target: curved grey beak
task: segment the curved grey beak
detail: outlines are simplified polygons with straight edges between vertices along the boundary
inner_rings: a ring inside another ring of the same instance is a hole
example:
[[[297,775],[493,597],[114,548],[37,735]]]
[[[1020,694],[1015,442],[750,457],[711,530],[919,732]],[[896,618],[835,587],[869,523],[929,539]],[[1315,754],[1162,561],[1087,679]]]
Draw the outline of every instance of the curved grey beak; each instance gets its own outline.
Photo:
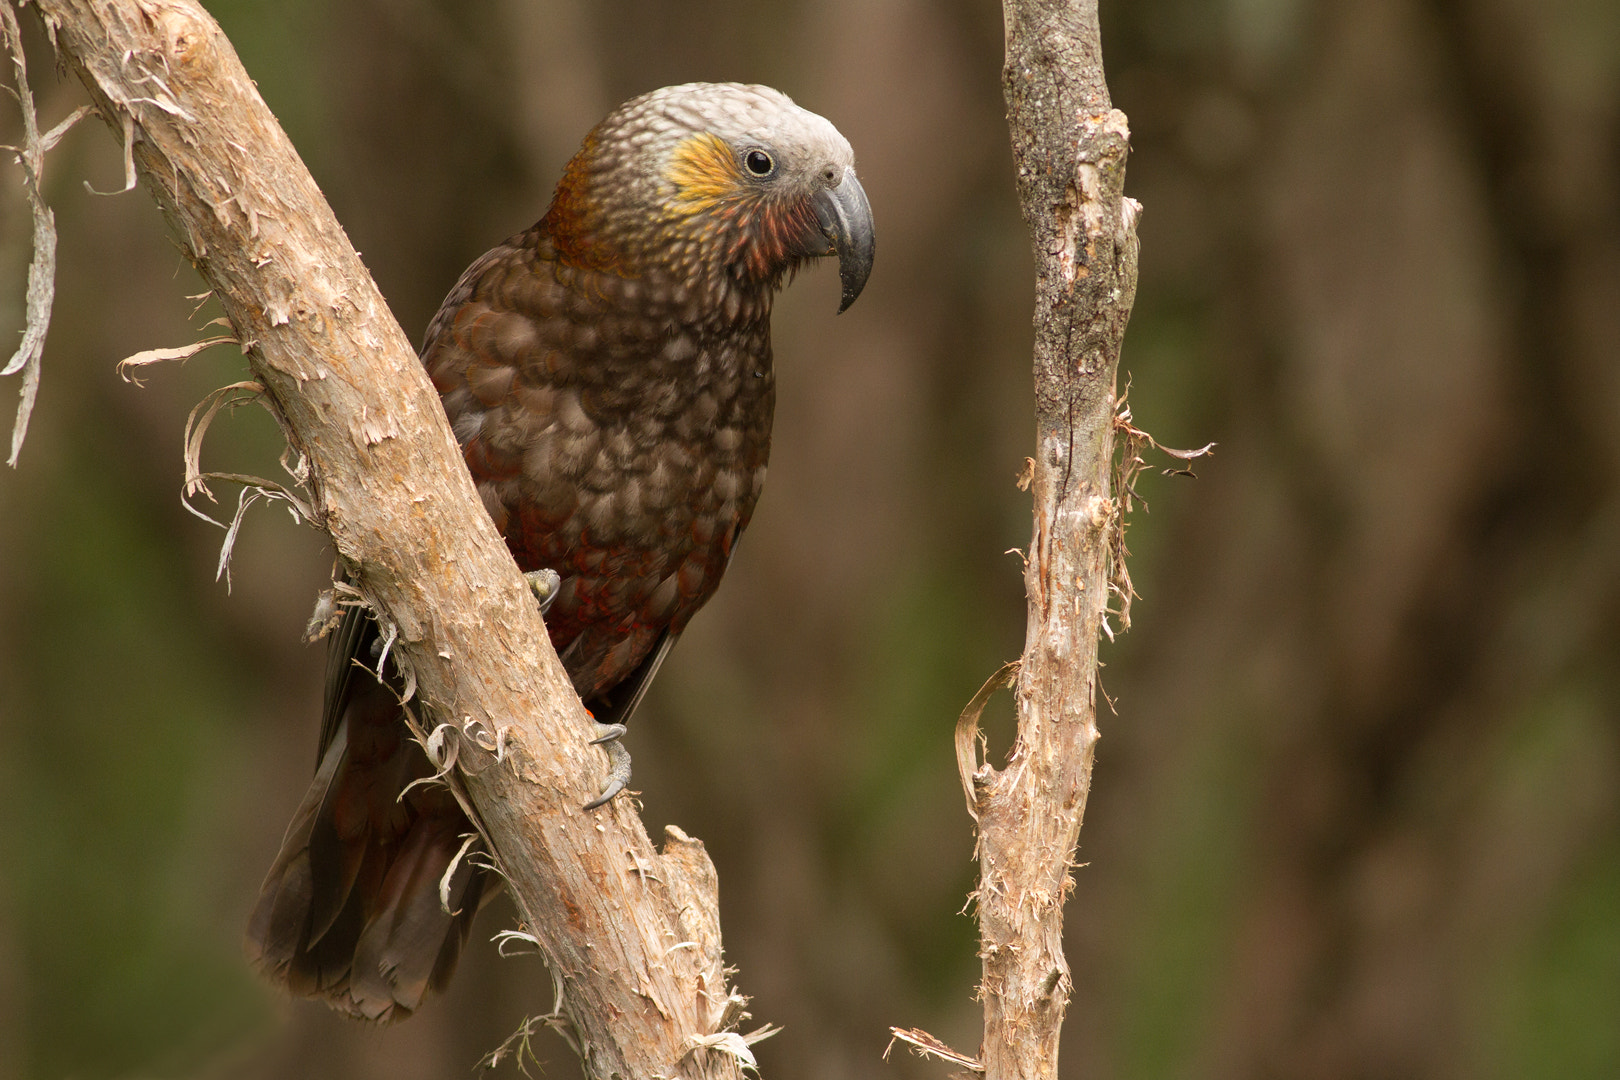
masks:
[[[861,293],[871,271],[875,247],[875,237],[870,205],[852,167],[848,167],[838,186],[822,190],[810,199],[820,232],[831,245],[822,254],[835,254],[839,257],[842,297],[839,312],[846,310]]]

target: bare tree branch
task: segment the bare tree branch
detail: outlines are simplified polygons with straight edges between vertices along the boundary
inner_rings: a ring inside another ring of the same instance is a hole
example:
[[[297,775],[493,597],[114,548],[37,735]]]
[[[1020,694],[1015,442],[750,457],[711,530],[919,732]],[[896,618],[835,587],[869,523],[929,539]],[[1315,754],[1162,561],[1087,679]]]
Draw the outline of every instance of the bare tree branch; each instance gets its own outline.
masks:
[[[54,301],[56,234],[53,213],[44,200],[42,187],[45,156],[89,110],[83,106],[42,136],[29,83],[20,30],[10,3],[0,10],[0,40],[12,68],[15,85],[14,94],[23,122],[23,146],[2,148],[13,152],[23,171],[23,185],[31,210],[33,251],[27,277],[24,332],[15,352],[0,369],[0,377],[21,372],[22,381],[7,465],[16,467],[38,391],[44,346]]]
[[[1056,1077],[1060,1028],[1072,983],[1062,947],[1062,918],[1098,735],[1095,719],[1098,633],[1106,627],[1110,559],[1123,516],[1110,490],[1119,349],[1136,288],[1136,204],[1122,196],[1129,133],[1124,114],[1112,109],[1103,76],[1096,0],[1006,0],[1004,81],[1020,199],[1038,263],[1034,361],[1037,449],[1028,478],[1034,501],[1034,533],[1026,562],[1027,642],[1017,673],[1018,737],[1004,769],[976,762],[968,712],[957,734],[968,798],[977,819],[980,880],[975,896],[980,927],[985,1029],[979,1064],[988,1079]]]
[[[363,596],[397,632],[395,654],[434,715],[464,734],[456,756],[471,802],[561,991],[562,1011],[578,1035],[587,1074],[598,1077],[737,1076],[748,1059],[746,1041],[726,1034],[740,1016],[742,1000],[727,988],[722,966],[715,873],[700,843],[673,830],[660,856],[626,798],[590,815],[578,809],[600,788],[607,757],[587,742],[594,732],[555,655],[518,570],[477,498],[434,392],[411,348],[319,191],[214,21],[192,0],[35,0],[66,65],[82,79],[190,258],[219,298],[252,371],[310,465],[311,504]]]

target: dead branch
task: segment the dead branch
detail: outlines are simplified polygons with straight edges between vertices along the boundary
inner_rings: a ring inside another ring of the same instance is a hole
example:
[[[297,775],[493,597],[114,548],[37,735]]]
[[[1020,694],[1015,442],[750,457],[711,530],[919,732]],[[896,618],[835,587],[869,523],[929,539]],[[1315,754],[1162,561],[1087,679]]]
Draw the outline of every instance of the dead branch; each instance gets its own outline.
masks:
[[[1129,135],[1125,115],[1112,108],[1103,77],[1096,0],[1006,0],[1004,81],[1020,200],[1037,261],[1034,358],[1037,449],[1029,478],[1034,505],[1034,532],[1026,563],[1027,643],[1017,671],[1018,736],[1005,768],[978,765],[965,780],[977,818],[980,879],[975,895],[981,938],[985,1031],[979,1060],[988,1079],[1056,1077],[1060,1028],[1072,984],[1062,948],[1062,920],[1098,735],[1095,718],[1097,648],[1109,597],[1109,560],[1122,508],[1111,493],[1116,370],[1137,277],[1136,204],[1122,196]]]
[[[40,384],[43,350],[54,300],[56,241],[54,216],[43,195],[44,157],[90,109],[82,107],[43,135],[39,131],[22,42],[14,11],[9,3],[0,10],[0,44],[10,62],[15,83],[14,93],[23,125],[23,145],[0,147],[13,152],[23,172],[23,182],[32,217],[32,252],[26,286],[25,328],[17,349],[0,369],[0,376],[23,374],[7,465],[16,467]]]
[[[435,394],[406,339],[310,176],[214,21],[193,0],[34,0],[66,66],[80,77],[190,259],[219,298],[250,368],[309,467],[310,505],[365,599],[397,630],[396,655],[434,715],[475,736],[462,741],[455,761],[530,934],[554,972],[563,1015],[579,1037],[586,1073],[592,1077],[737,1076],[749,1059],[746,1040],[729,1030],[741,1014],[741,999],[727,988],[722,966],[715,873],[700,843],[673,832],[660,856],[626,798],[588,815],[579,809],[601,787],[608,763],[558,661],[516,567],[477,498]]]

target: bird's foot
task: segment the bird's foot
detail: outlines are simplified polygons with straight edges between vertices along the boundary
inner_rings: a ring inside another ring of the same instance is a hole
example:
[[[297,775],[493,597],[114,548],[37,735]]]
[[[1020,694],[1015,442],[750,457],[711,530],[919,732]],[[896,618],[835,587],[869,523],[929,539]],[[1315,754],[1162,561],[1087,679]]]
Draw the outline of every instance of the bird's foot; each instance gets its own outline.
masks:
[[[610,763],[609,779],[605,790],[595,799],[582,808],[587,811],[605,805],[627,786],[631,777],[632,759],[620,740],[627,731],[625,724],[605,724],[597,723],[598,737],[590,741],[594,745],[603,745],[608,754]]]
[[[537,570],[526,572],[523,575],[531,591],[538,602],[541,615],[544,616],[560,592],[561,582],[560,575],[554,570],[547,567]]]

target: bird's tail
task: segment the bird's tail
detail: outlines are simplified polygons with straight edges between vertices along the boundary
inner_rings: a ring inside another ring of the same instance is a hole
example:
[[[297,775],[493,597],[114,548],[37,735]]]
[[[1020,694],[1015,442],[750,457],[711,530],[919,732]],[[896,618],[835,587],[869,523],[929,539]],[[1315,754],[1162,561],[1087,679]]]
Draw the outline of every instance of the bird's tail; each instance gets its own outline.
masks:
[[[408,1018],[430,992],[442,990],[451,977],[480,902],[494,894],[490,873],[469,864],[468,856],[482,849],[476,841],[466,846],[473,827],[449,791],[435,784],[406,785],[430,773],[426,756],[408,734],[393,695],[380,683],[356,680],[323,754],[320,767],[288,830],[280,852],[263,885],[246,933],[249,958],[267,977],[294,995],[319,999],[353,1017],[382,1022]]]

